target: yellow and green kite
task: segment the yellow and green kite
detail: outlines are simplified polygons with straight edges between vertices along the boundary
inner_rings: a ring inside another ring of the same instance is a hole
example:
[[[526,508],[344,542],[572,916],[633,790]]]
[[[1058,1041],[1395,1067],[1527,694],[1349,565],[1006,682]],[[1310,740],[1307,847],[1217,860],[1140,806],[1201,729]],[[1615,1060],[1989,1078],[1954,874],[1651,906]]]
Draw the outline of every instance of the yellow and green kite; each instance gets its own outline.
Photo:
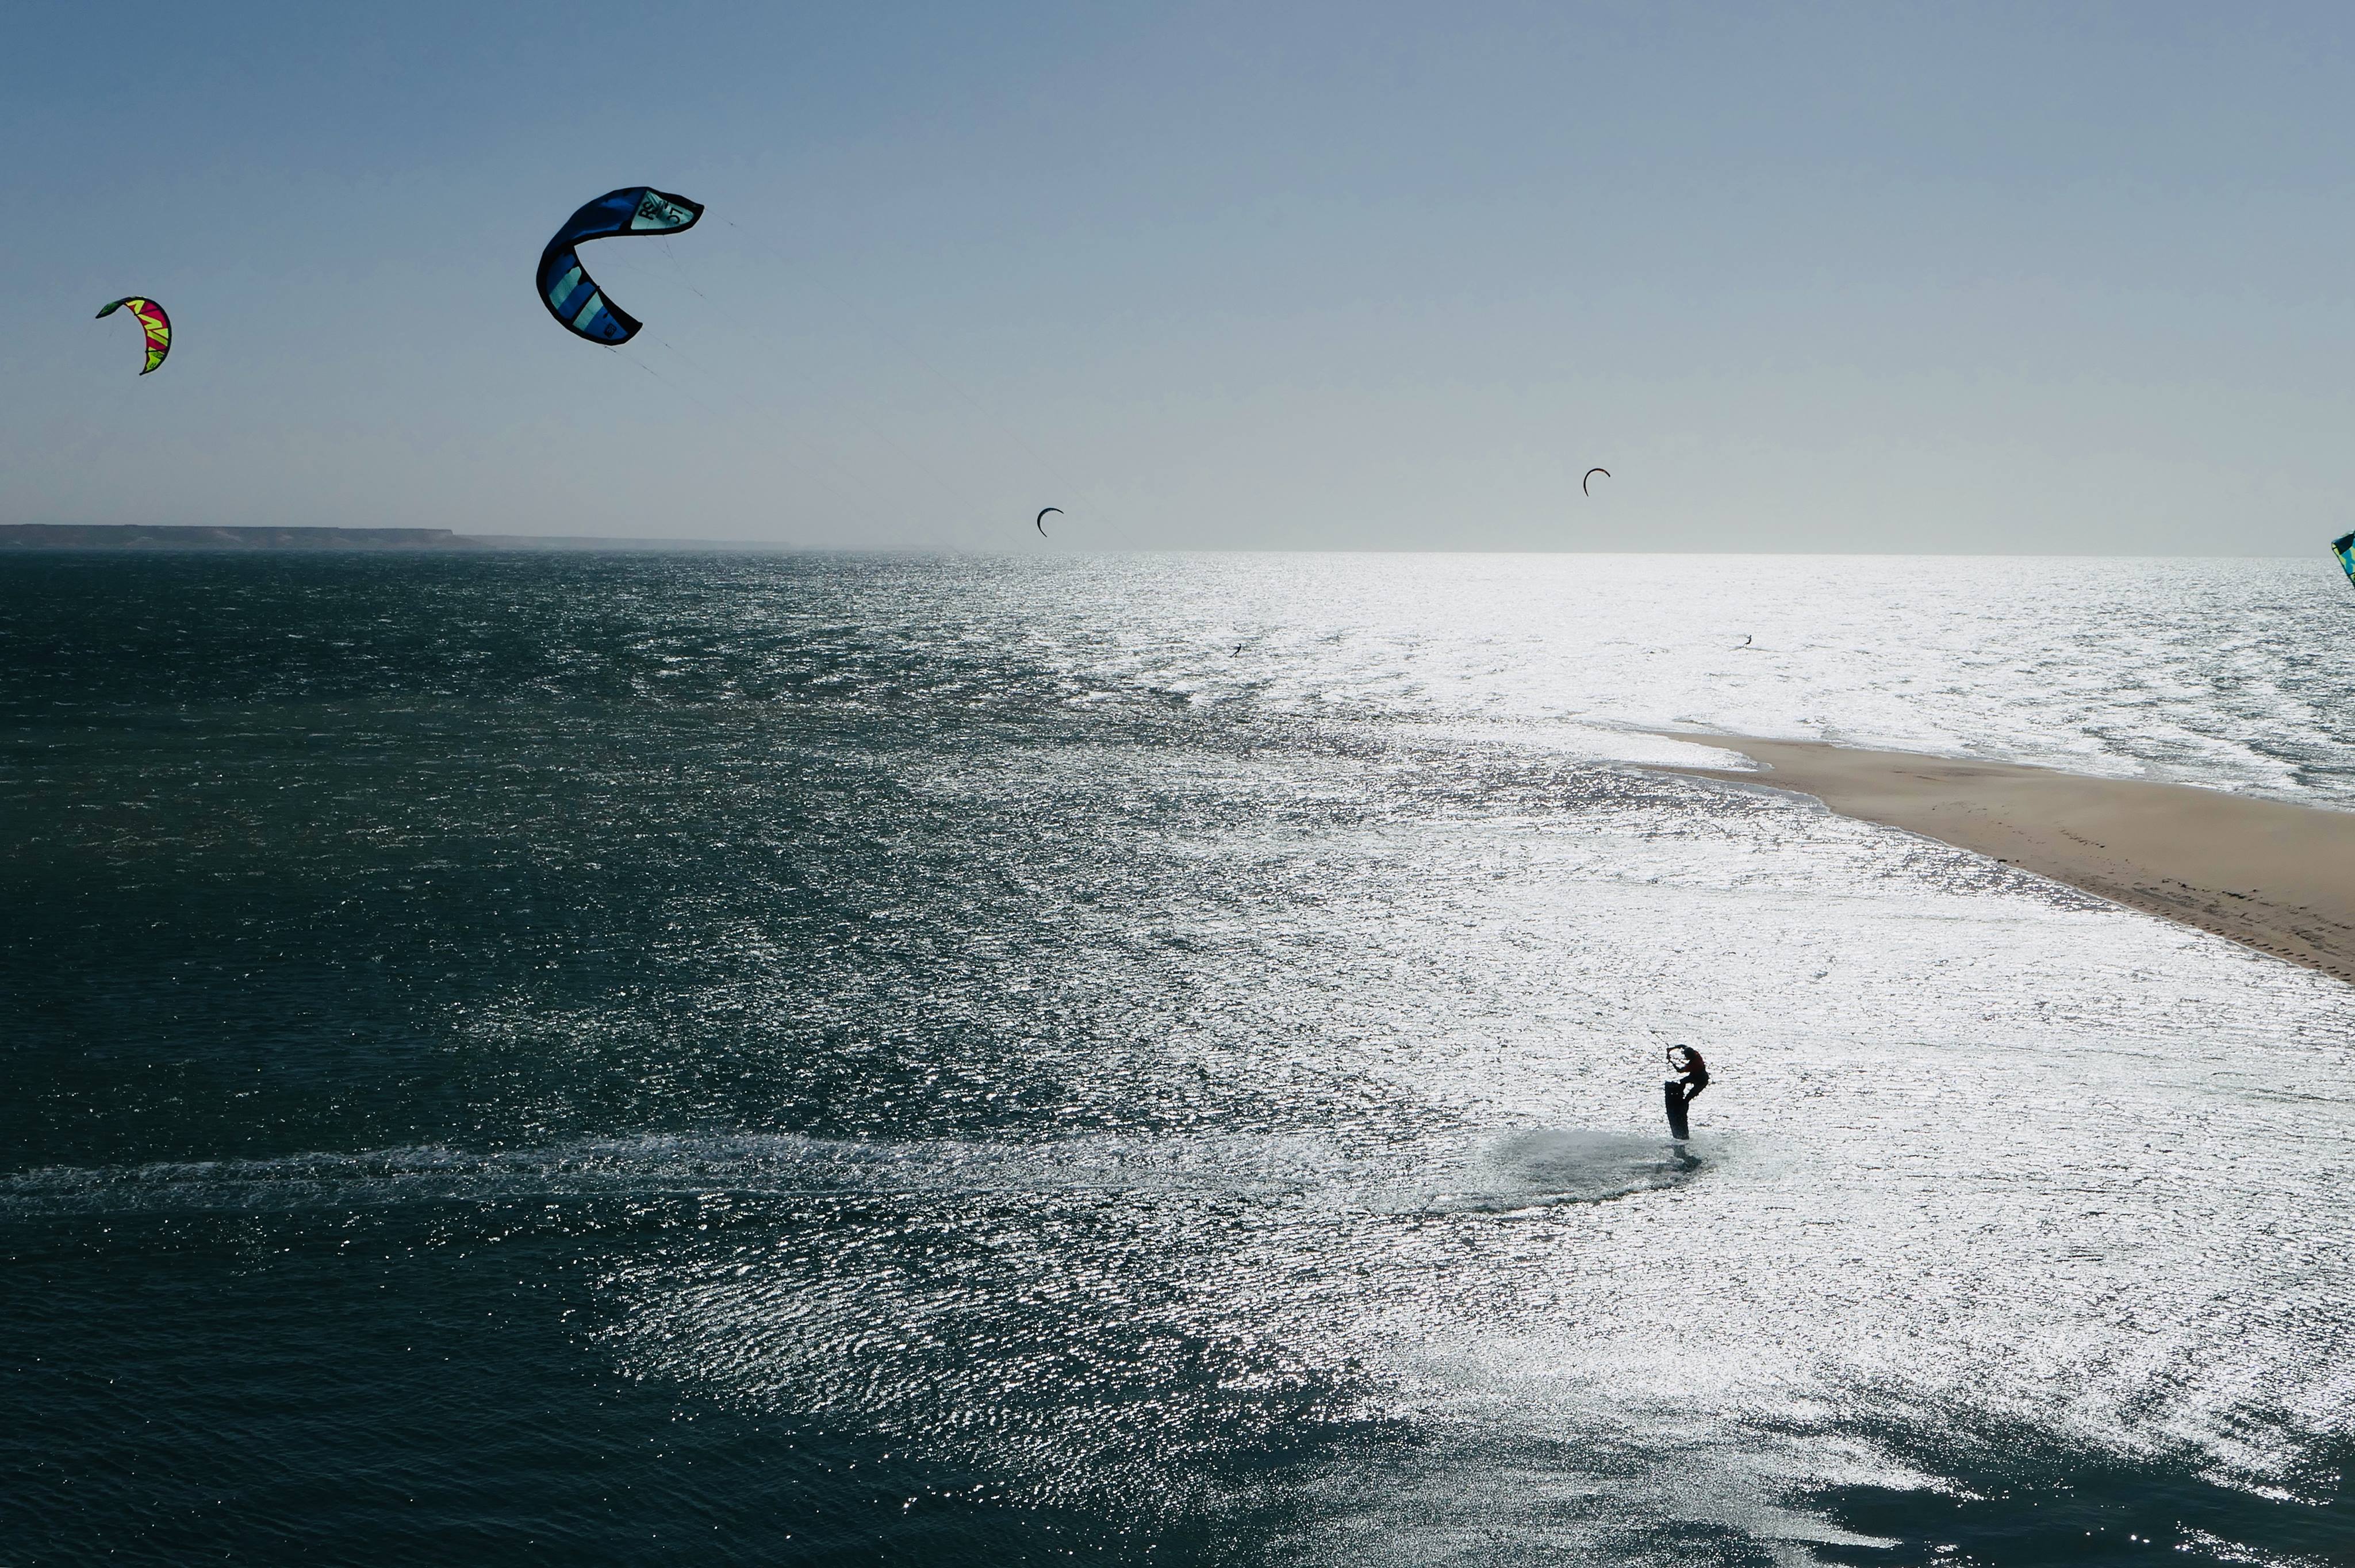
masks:
[[[146,360],[141,375],[152,372],[163,363],[169,350],[171,333],[169,318],[159,304],[142,297],[129,296],[109,304],[98,313],[98,318],[102,318],[120,308],[127,307],[143,324],[145,335]]]

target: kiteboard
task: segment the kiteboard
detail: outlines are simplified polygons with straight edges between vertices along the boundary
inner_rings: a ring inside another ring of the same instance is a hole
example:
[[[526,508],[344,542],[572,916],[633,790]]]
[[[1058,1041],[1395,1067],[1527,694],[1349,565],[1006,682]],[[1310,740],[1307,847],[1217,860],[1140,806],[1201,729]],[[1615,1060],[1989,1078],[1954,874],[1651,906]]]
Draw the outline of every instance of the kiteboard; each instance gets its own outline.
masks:
[[[1679,1140],[1689,1139],[1689,1128],[1681,1080],[1670,1080],[1663,1083],[1668,1121],[1672,1136]]]

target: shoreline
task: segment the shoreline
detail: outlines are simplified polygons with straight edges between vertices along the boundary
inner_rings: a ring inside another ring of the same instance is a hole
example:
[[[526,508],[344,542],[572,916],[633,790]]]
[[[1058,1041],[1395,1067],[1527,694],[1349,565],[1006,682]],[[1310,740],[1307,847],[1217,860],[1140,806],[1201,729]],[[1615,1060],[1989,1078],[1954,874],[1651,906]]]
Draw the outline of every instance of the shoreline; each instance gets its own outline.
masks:
[[[2005,862],[2118,904],[2171,920],[2355,985],[2355,813],[2236,795],[2182,784],[2085,776],[2037,766],[1843,747],[1826,742],[1650,731],[1665,738],[1740,752],[1761,765],[1761,772],[1646,763],[1644,769],[1767,787],[1811,796],[1839,815],[1891,827]]]

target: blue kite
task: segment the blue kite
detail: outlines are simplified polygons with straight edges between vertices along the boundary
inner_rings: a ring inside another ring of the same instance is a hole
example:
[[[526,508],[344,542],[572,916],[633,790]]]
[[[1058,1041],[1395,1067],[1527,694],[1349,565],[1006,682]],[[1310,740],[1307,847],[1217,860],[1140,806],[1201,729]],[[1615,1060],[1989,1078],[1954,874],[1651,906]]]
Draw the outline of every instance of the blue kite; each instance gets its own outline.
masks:
[[[561,226],[544,249],[538,270],[538,292],[553,316],[570,331],[591,341],[612,346],[626,342],[640,330],[642,323],[613,304],[582,268],[574,247],[585,240],[618,236],[677,233],[694,226],[704,211],[702,205],[676,195],[642,187],[616,189],[582,206]]]
[[[2331,548],[2339,562],[2347,574],[2351,584],[2355,584],[2355,532],[2351,532],[2332,541]]]

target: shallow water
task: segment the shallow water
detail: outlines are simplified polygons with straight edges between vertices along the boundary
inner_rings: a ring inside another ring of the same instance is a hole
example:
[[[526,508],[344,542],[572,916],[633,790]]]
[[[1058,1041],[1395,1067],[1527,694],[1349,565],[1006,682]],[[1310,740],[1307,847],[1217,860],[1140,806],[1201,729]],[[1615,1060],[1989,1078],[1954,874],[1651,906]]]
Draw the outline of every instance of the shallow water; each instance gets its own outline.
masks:
[[[0,1105],[0,1534],[17,1561],[651,1562],[2053,1563],[2347,1561],[2355,1296],[2350,992],[2320,977],[1905,835],[1635,764],[1698,754],[1636,731],[1694,726],[1966,752],[2355,805],[2345,592],[2320,563],[1641,558],[58,558],[0,560],[10,1085]],[[1657,1129],[1662,1048],[1698,1042],[1716,1074],[1681,1152]]]

